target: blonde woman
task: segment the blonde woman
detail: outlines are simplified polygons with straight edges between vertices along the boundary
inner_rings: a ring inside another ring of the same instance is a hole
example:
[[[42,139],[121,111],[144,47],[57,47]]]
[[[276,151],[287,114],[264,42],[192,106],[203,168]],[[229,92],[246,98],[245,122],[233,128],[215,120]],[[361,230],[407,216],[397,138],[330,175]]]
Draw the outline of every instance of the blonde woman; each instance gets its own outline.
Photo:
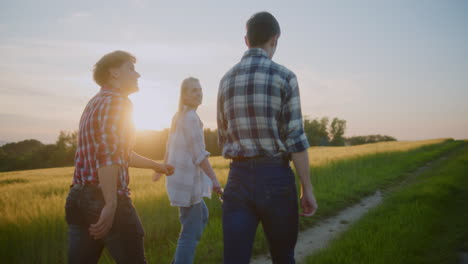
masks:
[[[220,195],[222,190],[208,159],[210,153],[206,151],[205,147],[203,131],[203,125],[196,112],[197,108],[202,102],[203,93],[199,80],[192,77],[184,79],[181,85],[179,104],[178,110],[173,118],[166,150],[165,160],[170,162],[175,168],[175,173],[171,176],[166,178],[166,186],[171,205],[179,207],[179,213],[181,225],[181,230],[174,258],[172,263],[179,264],[186,264],[193,263],[195,253],[195,249],[200,239],[208,219],[208,210],[203,200],[203,197],[211,197],[212,190]],[[153,180],[157,181],[162,175],[155,173]]]

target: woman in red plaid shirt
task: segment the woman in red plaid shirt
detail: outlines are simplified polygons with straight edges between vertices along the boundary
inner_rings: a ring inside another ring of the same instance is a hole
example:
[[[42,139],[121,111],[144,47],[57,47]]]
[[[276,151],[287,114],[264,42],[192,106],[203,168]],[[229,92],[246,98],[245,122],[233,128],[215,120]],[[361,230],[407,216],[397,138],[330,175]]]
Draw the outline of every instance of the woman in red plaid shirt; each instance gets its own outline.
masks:
[[[134,56],[124,51],[115,51],[104,56],[94,65],[94,79],[101,89],[88,103],[82,115],[79,126],[78,143],[75,159],[75,169],[72,186],[66,201],[66,219],[69,226],[69,240],[68,263],[97,263],[102,251],[105,246],[117,263],[146,263],[143,244],[143,228],[130,198],[128,167],[132,167],[153,169],[155,173],[171,175],[175,169],[170,165],[159,163],[141,156],[132,151],[134,143],[135,131],[132,118],[132,103],[127,96],[138,91],[138,83],[139,73],[135,71],[136,60]]]

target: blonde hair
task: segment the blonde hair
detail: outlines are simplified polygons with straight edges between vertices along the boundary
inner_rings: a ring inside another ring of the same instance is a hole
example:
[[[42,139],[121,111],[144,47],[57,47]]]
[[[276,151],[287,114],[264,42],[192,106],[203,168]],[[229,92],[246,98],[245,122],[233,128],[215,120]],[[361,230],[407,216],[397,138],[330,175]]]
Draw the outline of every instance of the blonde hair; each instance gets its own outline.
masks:
[[[177,112],[175,114],[172,120],[170,133],[171,133],[175,132],[176,126],[179,119],[182,115],[183,114],[185,105],[184,100],[184,95],[188,92],[190,88],[190,84],[194,82],[198,82],[200,81],[196,78],[192,77],[188,77],[182,81],[180,88],[179,101]]]

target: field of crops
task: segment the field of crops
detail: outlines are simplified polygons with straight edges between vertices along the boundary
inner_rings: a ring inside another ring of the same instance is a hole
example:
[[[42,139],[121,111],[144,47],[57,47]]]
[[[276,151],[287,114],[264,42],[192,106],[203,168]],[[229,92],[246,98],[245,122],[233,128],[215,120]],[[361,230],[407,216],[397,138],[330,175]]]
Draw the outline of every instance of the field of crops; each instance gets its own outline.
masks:
[[[0,258],[3,263],[64,263],[66,259],[67,239],[67,228],[64,218],[64,203],[72,177],[73,167],[46,169],[0,173]],[[312,166],[312,180],[319,205],[318,215],[310,219],[302,219],[301,227],[310,226],[319,219],[330,215],[376,189],[396,181],[423,164],[458,146],[460,142],[443,139],[421,141],[380,143],[349,147],[314,147],[309,150],[310,159]],[[169,263],[174,252],[179,230],[178,213],[177,209],[169,206],[164,186],[164,180],[155,183],[151,181],[151,170],[131,169],[131,183],[132,197],[145,229],[145,246],[146,256],[149,263]],[[197,250],[196,263],[220,263],[222,259],[222,241],[220,201],[214,197],[206,201],[210,211],[210,221]],[[229,162],[219,157],[212,157],[211,162],[222,185],[226,182]],[[267,247],[263,235],[259,229],[254,250],[256,254],[266,252]],[[101,259],[101,263],[113,263],[105,253]]]

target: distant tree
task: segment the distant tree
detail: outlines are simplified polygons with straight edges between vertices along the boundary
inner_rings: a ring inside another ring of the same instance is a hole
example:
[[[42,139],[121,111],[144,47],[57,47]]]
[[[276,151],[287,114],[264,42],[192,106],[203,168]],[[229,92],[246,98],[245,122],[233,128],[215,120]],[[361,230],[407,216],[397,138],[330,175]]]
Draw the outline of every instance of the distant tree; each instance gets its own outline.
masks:
[[[73,165],[74,161],[74,158],[77,146],[77,137],[78,131],[68,132],[61,130],[55,145],[55,150],[51,159],[50,163],[55,164],[58,166],[66,166]]]
[[[49,144],[45,145],[39,141],[34,139],[26,140],[14,143],[10,143],[0,147],[0,171],[5,171],[29,169],[68,166],[73,165],[75,150],[76,152],[77,140],[76,142],[77,132],[69,132],[61,131],[55,144]]]
[[[77,145],[77,139],[78,131],[66,132],[68,131],[60,131],[59,137],[58,138],[56,142],[57,145],[62,145],[67,148],[72,148],[76,149]]]
[[[14,155],[12,156],[23,155],[32,152],[41,148],[44,146],[40,141],[33,139],[27,139],[29,140],[24,140],[19,142],[11,143],[6,144],[0,147],[5,153],[7,155]]]
[[[344,134],[346,129],[346,120],[335,118],[334,118],[330,126],[330,137],[331,139],[330,144],[333,146],[344,146],[345,142]]]
[[[204,129],[204,136],[205,140],[206,150],[211,153],[212,156],[216,156],[221,155],[221,151],[222,151],[218,144],[217,131],[216,129],[214,130],[207,128],[208,129]]]
[[[369,135],[365,136],[357,136],[346,138],[346,140],[347,144],[352,145],[357,145],[373,143],[380,142],[391,141],[395,141],[397,140],[393,137],[384,135]]]
[[[0,147],[0,160],[4,159],[6,156],[7,155],[3,149],[3,148]]]
[[[29,160],[31,160],[35,153],[45,146],[39,141],[34,139],[29,139],[18,142],[10,143],[4,145],[0,147],[0,171],[6,171],[22,169],[28,169],[32,167],[29,164]]]
[[[328,135],[327,128],[329,120],[327,117],[323,117],[321,120],[317,119],[318,118],[312,120],[305,116],[304,121],[304,130],[305,132],[310,145],[313,146],[321,146],[328,145],[330,140]]]
[[[76,131],[71,132],[61,131],[55,144],[44,145],[40,141],[32,139],[6,144],[0,147],[0,171],[67,166],[73,165],[78,140]],[[305,116],[304,121],[304,130],[311,146],[322,146],[327,145],[340,146],[344,145],[345,141],[344,135],[346,128],[346,121],[338,118],[334,118],[329,126],[329,117],[311,119]],[[169,129],[165,129],[160,131],[138,131],[136,135],[136,139],[134,151],[149,158],[159,160],[163,159],[166,149],[166,145],[169,133]],[[217,143],[217,130],[205,129],[204,133],[206,148],[213,156],[221,155],[222,150]],[[391,141],[396,139],[388,136],[371,135],[362,137],[354,137],[346,139],[347,143],[352,145],[369,143],[381,141]]]

